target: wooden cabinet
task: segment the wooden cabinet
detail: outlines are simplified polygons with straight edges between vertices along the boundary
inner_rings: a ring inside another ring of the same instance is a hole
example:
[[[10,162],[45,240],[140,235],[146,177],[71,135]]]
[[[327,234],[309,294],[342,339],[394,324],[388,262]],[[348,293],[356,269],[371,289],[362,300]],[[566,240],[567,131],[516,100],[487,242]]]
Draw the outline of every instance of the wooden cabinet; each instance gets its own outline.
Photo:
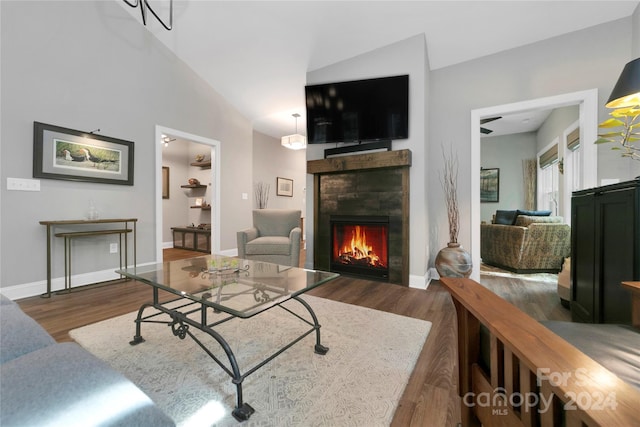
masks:
[[[592,323],[610,323],[631,324],[631,293],[622,287],[621,282],[640,280],[640,180],[637,180],[574,192],[572,199],[572,243],[571,266],[572,287],[571,310],[573,321]]]
[[[185,249],[209,253],[211,252],[210,240],[211,234],[211,230],[192,227],[172,227],[173,237],[173,247],[176,248]]]

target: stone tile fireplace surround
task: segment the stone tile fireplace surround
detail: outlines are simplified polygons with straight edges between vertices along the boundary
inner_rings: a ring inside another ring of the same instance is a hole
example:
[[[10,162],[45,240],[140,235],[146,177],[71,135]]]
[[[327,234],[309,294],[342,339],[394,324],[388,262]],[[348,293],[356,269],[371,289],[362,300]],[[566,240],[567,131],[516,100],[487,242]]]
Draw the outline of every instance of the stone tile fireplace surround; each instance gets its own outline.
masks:
[[[331,230],[330,221],[332,216],[389,216],[388,257],[388,282],[409,286],[409,169],[411,165],[411,150],[397,150],[362,154],[307,161],[307,173],[314,174],[314,269],[331,270]]]

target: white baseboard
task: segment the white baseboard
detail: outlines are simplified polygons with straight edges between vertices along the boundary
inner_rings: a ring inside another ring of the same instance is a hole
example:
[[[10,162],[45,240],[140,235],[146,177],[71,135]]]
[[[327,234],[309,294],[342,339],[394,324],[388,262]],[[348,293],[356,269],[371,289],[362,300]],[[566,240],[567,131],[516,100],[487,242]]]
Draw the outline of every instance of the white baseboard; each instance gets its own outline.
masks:
[[[25,298],[40,295],[46,293],[46,280],[0,288],[3,295],[13,300]],[[109,270],[73,275],[71,281],[73,287],[100,282],[118,279],[119,275],[115,273],[111,268]],[[413,288],[426,290],[428,288],[430,281],[440,279],[436,269],[430,268],[426,276],[410,275],[409,280],[409,287]],[[52,278],[51,288],[53,292],[64,289],[64,277]],[[237,248],[219,251],[219,255],[234,257],[238,255]],[[151,265],[153,262],[138,265],[138,266]]]
[[[424,276],[410,275],[409,278],[409,287],[412,288],[421,289],[426,290],[429,284],[429,278],[428,276]]]
[[[14,300],[41,295],[46,293],[47,287],[46,279],[41,281],[27,283],[6,287],[0,288],[1,293],[10,299]],[[119,279],[121,277],[112,269],[102,271],[72,275],[71,280],[72,288],[84,285]],[[51,279],[51,289],[53,293],[64,289],[64,277],[59,277]],[[155,264],[153,263],[139,264],[138,266]]]
[[[220,255],[221,255],[229,257],[237,257],[238,255],[238,249],[236,248],[232,248],[234,249],[222,250],[218,252],[216,252]]]

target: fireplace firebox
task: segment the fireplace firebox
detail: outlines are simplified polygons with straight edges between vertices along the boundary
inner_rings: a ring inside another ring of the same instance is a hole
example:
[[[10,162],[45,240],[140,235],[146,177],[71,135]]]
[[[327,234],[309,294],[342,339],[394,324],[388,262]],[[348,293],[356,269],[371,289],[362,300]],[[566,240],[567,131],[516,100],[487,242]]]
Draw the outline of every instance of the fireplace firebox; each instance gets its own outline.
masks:
[[[388,281],[389,273],[389,216],[331,216],[330,220],[331,238],[331,258],[330,266],[331,271],[352,275]]]

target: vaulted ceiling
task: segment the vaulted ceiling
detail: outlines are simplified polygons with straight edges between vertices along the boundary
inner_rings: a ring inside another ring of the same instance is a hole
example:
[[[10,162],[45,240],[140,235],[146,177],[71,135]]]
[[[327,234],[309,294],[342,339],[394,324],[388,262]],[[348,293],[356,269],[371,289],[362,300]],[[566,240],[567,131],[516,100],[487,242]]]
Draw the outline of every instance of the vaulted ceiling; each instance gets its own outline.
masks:
[[[633,13],[640,1],[293,1],[242,1],[174,0],[173,30],[167,31],[148,13],[147,28],[251,121],[256,130],[275,137],[291,133],[293,126],[292,113],[300,113],[299,128],[305,129],[304,92],[306,73],[417,35],[424,34],[430,67],[434,70],[629,16]],[[159,16],[168,23],[169,0],[148,0]],[[141,23],[140,8],[134,9],[121,0],[116,0]]]

